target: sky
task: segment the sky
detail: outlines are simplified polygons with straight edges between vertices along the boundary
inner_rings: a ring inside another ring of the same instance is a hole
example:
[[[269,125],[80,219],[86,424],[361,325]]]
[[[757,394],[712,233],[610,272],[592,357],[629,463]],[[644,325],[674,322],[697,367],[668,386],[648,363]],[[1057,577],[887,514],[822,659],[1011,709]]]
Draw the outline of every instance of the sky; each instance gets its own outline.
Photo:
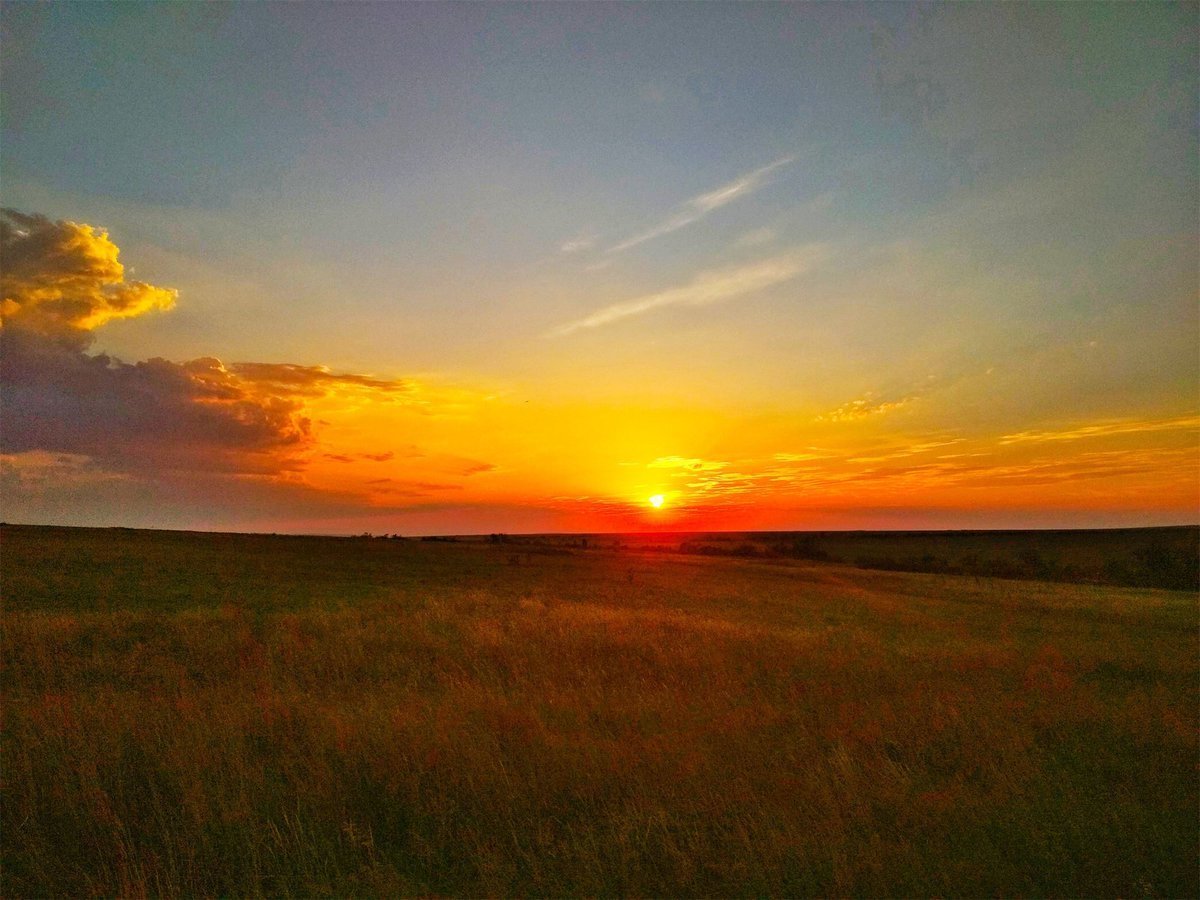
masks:
[[[1107,527],[1200,521],[1200,202],[1197,86],[1200,9],[1196,4],[323,4],[6,4],[0,5],[0,517],[9,522],[322,533],[465,533],[562,531]]]

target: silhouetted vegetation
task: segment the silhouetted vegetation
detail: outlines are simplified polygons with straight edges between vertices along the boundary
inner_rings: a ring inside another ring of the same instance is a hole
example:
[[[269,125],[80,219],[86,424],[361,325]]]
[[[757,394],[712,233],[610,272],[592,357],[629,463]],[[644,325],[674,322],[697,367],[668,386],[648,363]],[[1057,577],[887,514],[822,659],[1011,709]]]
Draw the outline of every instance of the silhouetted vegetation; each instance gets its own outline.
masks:
[[[1156,541],[1135,550],[1126,561],[1113,560],[1106,564],[1105,573],[1111,583],[1145,587],[1153,587],[1177,590],[1200,590],[1200,547],[1171,547],[1162,541]]]
[[[1200,591],[1200,532],[1195,527],[1084,532],[829,533],[801,535],[703,535],[680,540],[678,552],[707,556],[845,562],[868,569],[1128,586]],[[646,549],[669,550],[671,546],[659,543]],[[898,554],[896,550],[911,547],[910,553]]]
[[[1200,552],[1182,547],[1171,548],[1158,541],[1129,553],[1124,559],[1110,559],[1098,570],[1089,571],[1046,559],[1035,549],[1024,550],[1016,557],[983,558],[968,556],[952,561],[929,554],[917,558],[859,557],[856,562],[860,567],[887,570],[1068,582],[1103,583],[1121,586],[1156,588],[1175,590],[1200,591]]]

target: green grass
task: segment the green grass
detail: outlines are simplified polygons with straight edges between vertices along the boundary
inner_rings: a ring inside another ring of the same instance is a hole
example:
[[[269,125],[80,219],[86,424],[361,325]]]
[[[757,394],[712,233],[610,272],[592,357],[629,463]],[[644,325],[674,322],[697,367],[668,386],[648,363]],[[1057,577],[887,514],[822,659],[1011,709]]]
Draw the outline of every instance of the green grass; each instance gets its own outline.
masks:
[[[1198,896],[1197,597],[1191,593],[865,570],[837,565],[601,550],[543,553],[531,546],[4,527],[2,892],[7,896],[182,895],[1017,895]]]

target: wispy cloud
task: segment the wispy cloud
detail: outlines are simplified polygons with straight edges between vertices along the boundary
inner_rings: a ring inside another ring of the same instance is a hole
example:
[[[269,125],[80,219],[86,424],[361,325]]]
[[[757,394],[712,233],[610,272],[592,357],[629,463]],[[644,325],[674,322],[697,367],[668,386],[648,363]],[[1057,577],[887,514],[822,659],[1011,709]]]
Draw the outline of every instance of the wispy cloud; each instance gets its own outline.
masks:
[[[341,387],[359,388],[385,392],[405,392],[415,389],[414,385],[404,381],[379,379],[364,375],[335,373],[325,366],[310,366],[282,363],[243,362],[230,364],[229,370],[247,381],[299,396],[321,396]]]
[[[1169,431],[1194,431],[1200,428],[1200,416],[1185,416],[1170,419],[1142,420],[1131,419],[1107,421],[1089,425],[1054,431],[1027,431],[1005,435],[998,440],[999,444],[1032,443],[1039,443],[1076,440],[1104,436]]]
[[[831,451],[814,447],[810,447],[802,452],[780,452],[773,455],[772,459],[777,462],[790,463],[809,463],[827,459],[837,454]]]
[[[391,461],[395,456],[394,452],[388,451],[379,453],[326,453],[322,454],[323,458],[331,461],[345,463],[351,463],[359,461],[367,461],[381,463]]]
[[[596,236],[590,232],[586,231],[564,241],[560,245],[560,251],[564,253],[575,253],[592,248],[596,242]]]
[[[688,200],[664,221],[609,248],[606,253],[619,253],[658,237],[674,232],[699,220],[715,210],[758,190],[765,184],[771,173],[793,162],[796,157],[788,156],[775,161],[740,177],[729,183]]]
[[[805,246],[787,254],[748,265],[701,272],[688,284],[641,296],[605,307],[581,319],[553,330],[550,336],[563,336],[582,329],[593,328],[668,306],[703,306],[728,300],[758,291],[793,279],[816,265],[827,253],[825,245],[814,244]]]
[[[688,458],[677,456],[669,456],[667,457],[660,457],[647,464],[651,468],[674,468],[683,469],[691,472],[720,470],[727,467],[728,463],[721,461],[708,460],[699,458]]]
[[[849,457],[846,461],[853,464],[871,464],[906,458],[912,456],[926,454],[933,450],[955,445],[963,442],[963,437],[944,440],[936,440],[919,443],[913,443],[873,453]],[[938,459],[946,459],[956,455],[938,455]]]

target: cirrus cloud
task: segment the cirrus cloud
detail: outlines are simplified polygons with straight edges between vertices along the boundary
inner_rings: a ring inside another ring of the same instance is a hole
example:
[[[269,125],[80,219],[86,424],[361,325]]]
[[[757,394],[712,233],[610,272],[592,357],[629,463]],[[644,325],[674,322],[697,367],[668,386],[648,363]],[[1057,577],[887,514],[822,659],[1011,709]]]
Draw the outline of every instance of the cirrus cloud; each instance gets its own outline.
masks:
[[[699,272],[689,283],[606,306],[587,316],[553,330],[550,336],[565,336],[580,330],[594,328],[654,310],[672,306],[703,306],[738,298],[792,280],[816,266],[827,254],[827,248],[821,244],[810,244],[787,253],[751,264]]]
[[[656,225],[610,247],[605,253],[619,253],[656,238],[666,235],[690,225],[722,207],[763,187],[773,172],[794,162],[795,156],[788,156],[776,160],[715,189],[696,196],[683,203],[672,215]]]

